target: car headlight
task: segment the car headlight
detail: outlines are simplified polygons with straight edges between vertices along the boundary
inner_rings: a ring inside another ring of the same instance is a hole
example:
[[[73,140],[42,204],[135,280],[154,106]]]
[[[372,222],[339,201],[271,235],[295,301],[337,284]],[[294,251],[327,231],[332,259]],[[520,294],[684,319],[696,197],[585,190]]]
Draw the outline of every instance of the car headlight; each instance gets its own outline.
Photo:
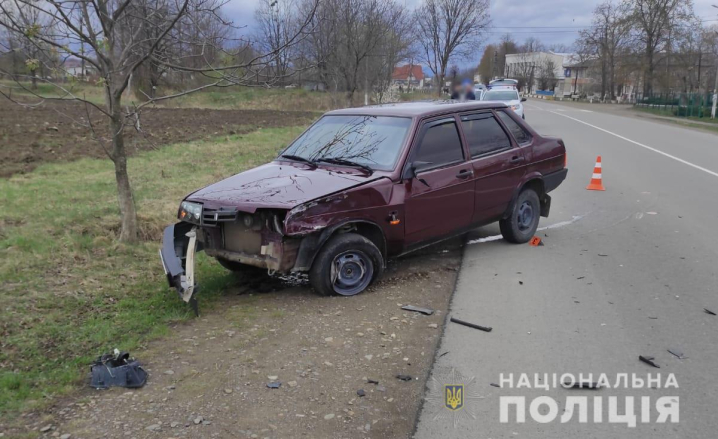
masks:
[[[511,109],[515,111],[518,111],[521,107],[521,106],[517,104],[518,105],[511,105]]]
[[[199,224],[202,211],[202,204],[183,201],[180,206],[178,214],[178,218],[181,220],[193,223]]]

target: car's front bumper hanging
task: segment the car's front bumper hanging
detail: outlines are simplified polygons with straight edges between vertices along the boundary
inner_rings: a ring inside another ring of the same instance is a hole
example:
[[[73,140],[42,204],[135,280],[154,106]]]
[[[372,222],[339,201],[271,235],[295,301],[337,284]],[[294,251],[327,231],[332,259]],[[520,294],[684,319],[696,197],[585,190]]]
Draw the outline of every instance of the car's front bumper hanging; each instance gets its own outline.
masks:
[[[161,261],[170,287],[176,289],[181,299],[188,303],[192,303],[193,295],[196,291],[194,276],[195,264],[194,260],[196,252],[202,250],[202,246],[197,240],[197,227],[184,222],[166,227],[164,231],[162,247],[159,252]]]

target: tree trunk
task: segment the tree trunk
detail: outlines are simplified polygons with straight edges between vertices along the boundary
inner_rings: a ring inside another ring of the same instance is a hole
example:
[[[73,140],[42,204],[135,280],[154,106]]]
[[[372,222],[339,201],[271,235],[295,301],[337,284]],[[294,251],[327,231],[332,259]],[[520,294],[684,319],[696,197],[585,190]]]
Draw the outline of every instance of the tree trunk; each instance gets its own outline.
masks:
[[[32,83],[31,88],[33,90],[37,90],[37,70],[35,69],[34,68],[31,72]]]
[[[653,81],[654,71],[655,67],[653,61],[653,53],[647,48],[646,61],[646,71],[644,83],[644,97],[650,96],[653,88]]]
[[[110,120],[110,127],[112,138],[112,152],[117,186],[118,202],[120,210],[121,222],[121,230],[119,239],[123,242],[136,242],[138,237],[138,230],[136,210],[131,187],[127,170],[127,157],[124,142],[123,125],[119,99],[110,107],[113,108]]]

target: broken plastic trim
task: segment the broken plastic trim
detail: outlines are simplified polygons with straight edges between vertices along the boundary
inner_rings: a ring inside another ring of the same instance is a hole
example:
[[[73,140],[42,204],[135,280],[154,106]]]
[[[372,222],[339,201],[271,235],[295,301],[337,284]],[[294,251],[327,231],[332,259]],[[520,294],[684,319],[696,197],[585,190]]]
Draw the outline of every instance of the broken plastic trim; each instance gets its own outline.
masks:
[[[163,244],[159,255],[170,287],[175,288],[183,301],[190,303],[193,295],[197,290],[194,279],[195,265],[194,261],[196,252],[203,250],[197,241],[197,226],[182,222],[165,228],[163,236]]]

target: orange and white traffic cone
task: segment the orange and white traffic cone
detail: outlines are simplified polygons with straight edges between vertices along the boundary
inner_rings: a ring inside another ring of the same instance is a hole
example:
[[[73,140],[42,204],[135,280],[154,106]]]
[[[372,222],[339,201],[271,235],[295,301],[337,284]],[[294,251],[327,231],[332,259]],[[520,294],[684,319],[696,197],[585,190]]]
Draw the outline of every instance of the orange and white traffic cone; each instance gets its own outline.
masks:
[[[601,156],[598,156],[596,162],[592,177],[590,184],[585,188],[588,190],[606,191],[602,183],[602,167]]]

